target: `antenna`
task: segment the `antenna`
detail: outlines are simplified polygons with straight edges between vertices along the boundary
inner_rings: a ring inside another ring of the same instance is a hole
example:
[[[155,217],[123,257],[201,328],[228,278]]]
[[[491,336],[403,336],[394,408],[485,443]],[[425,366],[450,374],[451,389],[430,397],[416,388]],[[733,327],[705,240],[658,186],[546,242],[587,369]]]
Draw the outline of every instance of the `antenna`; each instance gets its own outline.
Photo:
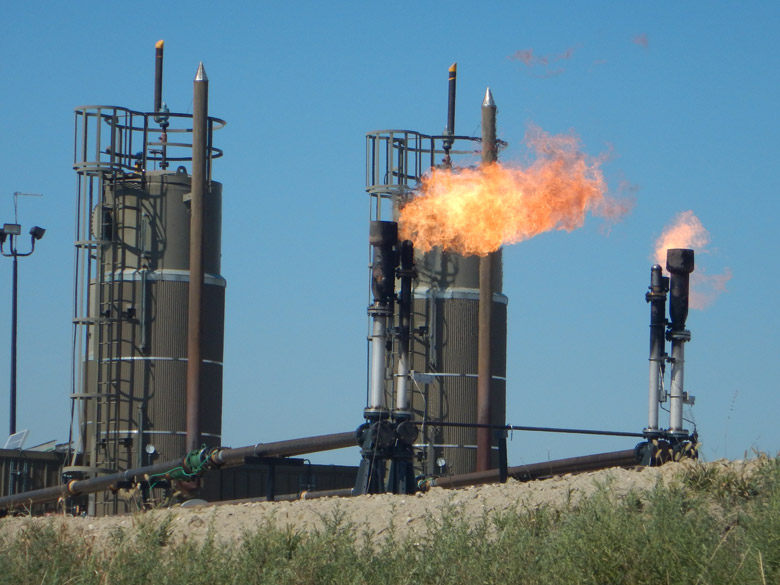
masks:
[[[14,219],[15,217],[14,223],[18,223],[18,196],[38,197],[42,197],[42,194],[34,193],[23,193],[18,191],[13,193],[14,203]]]

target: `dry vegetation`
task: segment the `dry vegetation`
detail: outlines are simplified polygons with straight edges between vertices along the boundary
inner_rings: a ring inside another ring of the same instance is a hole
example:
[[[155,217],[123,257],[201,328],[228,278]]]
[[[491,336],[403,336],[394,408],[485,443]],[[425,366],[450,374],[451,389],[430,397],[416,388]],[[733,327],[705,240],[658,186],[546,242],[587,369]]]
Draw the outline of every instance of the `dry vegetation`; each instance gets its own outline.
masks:
[[[610,470],[525,483],[514,482],[451,490],[439,488],[412,496],[385,495],[270,503],[254,503],[185,509],[159,510],[133,516],[106,518],[8,518],[0,521],[0,583],[137,583],[150,580],[175,583],[417,583],[527,582],[532,583],[776,583],[780,582],[780,459],[760,457],[745,462],[683,463],[639,470]]]

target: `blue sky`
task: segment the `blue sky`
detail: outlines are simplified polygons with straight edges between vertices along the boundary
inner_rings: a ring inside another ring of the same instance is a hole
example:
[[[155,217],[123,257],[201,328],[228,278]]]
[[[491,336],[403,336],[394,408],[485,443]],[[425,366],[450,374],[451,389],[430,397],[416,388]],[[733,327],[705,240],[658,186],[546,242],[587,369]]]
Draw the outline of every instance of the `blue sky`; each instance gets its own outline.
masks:
[[[573,233],[553,232],[504,249],[504,292],[509,298],[507,423],[640,431],[647,423],[646,400],[649,309],[645,301],[654,240],[678,212],[692,209],[712,236],[708,254],[697,254],[697,267],[712,275],[731,270],[727,290],[707,310],[690,312],[685,384],[698,400],[691,413],[699,428],[705,458],[740,457],[756,448],[774,453],[780,448],[780,431],[776,421],[780,380],[777,253],[780,248],[778,154],[780,84],[775,63],[780,6],[775,2],[686,4],[666,2],[640,5],[618,2],[420,2],[170,3],[135,2],[131,4],[16,2],[3,7],[0,42],[4,128],[0,142],[0,222],[13,221],[13,191],[43,193],[45,197],[19,199],[19,222],[48,229],[33,257],[20,260],[19,429],[30,428],[29,445],[68,437],[73,251],[76,178],[72,168],[74,106],[109,103],[143,111],[152,109],[155,40],[166,41],[164,98],[173,111],[191,111],[193,77],[202,59],[210,80],[210,113],[229,122],[215,137],[225,156],[214,165],[214,177],[224,184],[222,272],[227,281],[223,438],[231,446],[354,429],[361,421],[365,399],[368,197],[364,190],[365,132],[398,127],[438,135],[445,125],[447,67],[458,62],[457,133],[479,134],[480,101],[490,85],[498,107],[498,135],[510,144],[501,154],[503,162],[520,161],[529,155],[522,139],[530,123],[550,133],[576,132],[589,155],[609,154],[603,168],[611,195],[634,197],[633,211],[606,233],[598,218]],[[633,447],[633,440],[514,433],[509,449],[512,464]],[[0,271],[0,429],[7,430],[11,261],[3,258]],[[318,461],[358,463],[357,449],[316,457]]]

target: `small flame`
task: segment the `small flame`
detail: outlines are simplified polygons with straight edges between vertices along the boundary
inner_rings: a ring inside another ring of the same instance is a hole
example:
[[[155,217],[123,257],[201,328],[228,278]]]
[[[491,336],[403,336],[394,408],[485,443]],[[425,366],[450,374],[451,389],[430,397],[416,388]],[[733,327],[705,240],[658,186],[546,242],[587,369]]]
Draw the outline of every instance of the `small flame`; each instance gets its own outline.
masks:
[[[592,158],[580,152],[578,138],[570,135],[551,136],[538,129],[533,129],[526,140],[537,153],[537,160],[526,169],[492,163],[473,169],[435,169],[424,178],[416,194],[401,208],[399,224],[401,238],[413,240],[417,249],[427,251],[437,246],[458,254],[484,256],[506,244],[517,243],[553,229],[571,231],[583,226],[587,212],[616,220],[628,211],[628,205],[605,197],[606,187],[600,167],[601,160]]]
[[[688,210],[678,214],[671,225],[666,228],[656,242],[655,251],[655,261],[665,269],[666,263],[666,253],[668,249],[690,248],[700,252],[705,252],[706,248],[710,241],[710,235],[701,222],[692,211]]]
[[[698,253],[709,253],[707,247],[711,240],[710,235],[699,219],[690,209],[678,214],[657,240],[655,247],[655,261],[665,269],[666,265],[666,254],[668,249],[683,248],[693,249]],[[705,270],[697,266],[691,277],[690,309],[704,309],[712,305],[720,294],[726,291],[726,283],[733,277],[730,269],[726,268],[722,274],[708,275]]]

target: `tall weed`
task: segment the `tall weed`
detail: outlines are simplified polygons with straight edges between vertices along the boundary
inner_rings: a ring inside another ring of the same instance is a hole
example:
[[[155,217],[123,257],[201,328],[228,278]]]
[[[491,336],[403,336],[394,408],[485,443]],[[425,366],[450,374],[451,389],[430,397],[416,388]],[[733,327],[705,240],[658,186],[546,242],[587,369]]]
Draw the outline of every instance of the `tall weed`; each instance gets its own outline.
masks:
[[[173,515],[155,520],[142,515],[135,517],[133,529],[116,530],[99,547],[80,534],[34,518],[15,537],[3,536],[0,522],[0,584],[135,584],[139,583],[204,585],[233,584],[393,584],[521,583],[539,585],[567,583],[592,584],[679,584],[780,583],[780,460],[765,457],[747,470],[693,465],[678,482],[660,483],[652,491],[618,496],[609,484],[601,485],[591,497],[557,508],[552,505],[486,513],[474,521],[453,503],[426,518],[424,536],[411,537],[401,533],[393,523],[379,535],[347,522],[339,509],[321,520],[322,528],[304,533],[291,527],[278,528],[271,520],[241,535],[237,544],[219,542],[211,535],[203,541],[175,539]]]

